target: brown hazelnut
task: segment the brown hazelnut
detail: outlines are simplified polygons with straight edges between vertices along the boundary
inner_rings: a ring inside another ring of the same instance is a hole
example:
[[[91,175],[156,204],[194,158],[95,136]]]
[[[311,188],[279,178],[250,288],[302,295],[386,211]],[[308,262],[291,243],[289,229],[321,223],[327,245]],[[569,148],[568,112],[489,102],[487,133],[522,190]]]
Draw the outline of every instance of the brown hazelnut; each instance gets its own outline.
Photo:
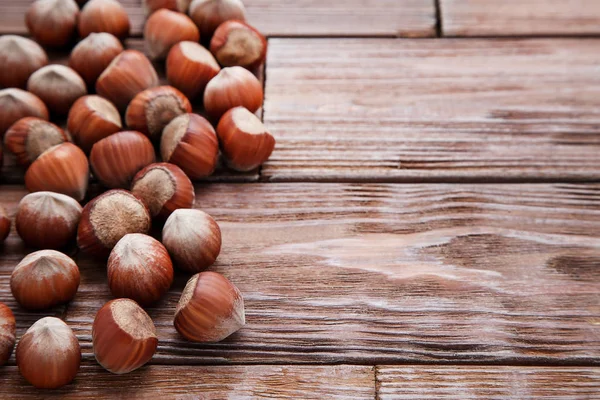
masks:
[[[192,20],[184,14],[165,9],[160,9],[152,14],[147,21],[144,30],[144,35],[147,51],[151,59],[164,59],[167,55],[172,46],[182,41],[191,41],[198,42],[200,38],[198,29]]]
[[[211,53],[199,44],[195,42],[183,41],[173,46],[168,55],[166,62],[166,73],[169,83],[184,93],[188,98],[192,99],[203,94],[205,88],[209,81],[217,75],[221,68]]]
[[[243,172],[253,170],[262,164],[270,157],[275,145],[275,140],[265,127],[258,117],[242,107],[236,107],[226,112],[221,119],[217,127],[217,133],[221,147],[223,153],[228,165],[235,170]]]
[[[244,301],[239,289],[222,275],[215,272],[203,272],[193,276],[188,282],[179,301],[175,314],[174,325],[178,332],[188,340],[196,342],[220,342],[241,328],[245,323]]]
[[[18,164],[27,167],[39,157],[43,153],[52,147],[69,141],[67,134],[59,127],[43,119],[32,117],[27,117],[19,120],[10,127],[5,136],[5,145],[8,151],[16,155]]]
[[[205,39],[209,39],[220,25],[224,22],[230,20],[236,20],[245,21],[245,8],[241,0],[193,0],[189,7],[189,14],[191,18],[201,30],[201,36]]]
[[[160,242],[150,236],[138,233],[125,235],[116,245],[111,252],[107,264],[108,282],[112,295],[118,298],[129,298],[144,306],[156,303],[169,289],[173,281],[173,266],[168,252]]]
[[[81,359],[81,351],[78,341],[71,328],[60,319],[52,317],[46,317],[39,320],[31,326],[21,338],[16,349],[16,361],[21,375],[35,387],[45,389],[54,389],[59,388],[71,382],[78,373]]]
[[[158,345],[158,340],[155,327],[150,317],[135,301],[128,299],[115,299],[105,304],[98,312],[92,326],[92,333],[93,349],[96,359],[100,365],[109,371],[116,374],[125,374],[141,367],[152,359]]]
[[[200,210],[194,209],[180,209],[173,212],[166,222],[163,229],[162,236],[162,241],[174,261],[176,266],[185,271],[195,273],[202,271],[209,267],[214,263],[220,252],[221,248],[221,232],[219,227],[215,220],[208,214]]]
[[[120,239],[129,233],[148,233],[151,226],[151,218],[148,210],[142,201],[128,191],[122,190],[110,190],[90,201],[84,208],[78,229],[77,242],[80,249],[85,252],[99,256],[107,256]]]
[[[143,0],[142,5],[145,12],[148,15],[162,8],[183,13],[187,13],[191,0]]]
[[[15,223],[17,232],[27,246],[45,249],[58,249],[67,245],[75,238],[82,211],[81,205],[71,197],[62,194],[51,192],[37,192],[26,195],[20,202],[18,206]]]
[[[90,33],[107,32],[121,39],[125,39],[129,36],[130,26],[129,16],[121,4],[115,0],[90,0],[83,7],[79,16],[78,25],[78,29],[80,36],[86,38]]]
[[[102,73],[119,54],[124,50],[122,44],[116,37],[109,33],[92,33],[75,46],[69,58],[69,66],[79,73],[89,87],[94,87],[98,78]]]
[[[207,120],[200,116],[195,114],[185,114],[176,118],[167,125],[163,132],[160,148],[163,161],[177,165],[192,179],[197,179],[211,175],[216,167],[219,152],[217,136],[212,126]]]
[[[173,211],[183,208],[191,208],[195,200],[195,191],[191,181],[184,172],[180,168],[173,164],[165,163],[156,163],[148,166],[141,170],[134,178],[131,191],[143,201],[149,209],[151,216],[164,220],[170,216]]]
[[[14,315],[9,307],[2,303],[0,303],[0,366],[5,365],[8,361],[12,353],[16,340],[16,324]]]
[[[109,136],[99,141],[93,145],[90,157],[90,163],[95,176],[105,186],[109,188],[129,188],[132,180],[136,173],[144,167],[155,162],[155,153],[152,144],[148,138],[139,132],[133,131],[122,131]]]
[[[174,118],[182,114],[191,113],[192,109],[190,102],[180,91],[170,86],[160,86],[155,88],[151,88],[139,93],[131,102],[128,107],[126,113],[126,123],[129,128],[143,133],[154,141],[159,141],[164,127],[170,123]]]
[[[213,119],[218,120],[227,111],[235,107],[241,106],[246,108],[251,112],[255,112],[262,106],[263,100],[263,89],[261,84],[257,78],[249,71],[241,67],[232,67],[224,68],[207,84],[204,96],[204,105],[207,112]]]
[[[68,195],[79,201],[84,198],[87,190],[89,175],[89,167],[87,158],[81,149],[71,143],[64,143],[50,148],[40,155],[31,165],[28,169],[25,175],[25,183],[26,187],[30,192],[47,191],[51,191]]]
[[[51,112],[61,116],[66,115],[74,102],[79,98],[87,94],[87,90],[86,85],[82,78],[71,68],[61,65],[48,65],[40,69],[31,75],[28,81],[27,88],[30,92],[38,96],[47,106]]]
[[[8,236],[10,232],[11,225],[11,221],[5,208],[1,205],[0,206],[0,246]]]
[[[140,92],[149,88],[159,86],[159,81],[158,76],[152,64],[144,54],[136,50],[125,50],[116,57],[100,76],[96,83],[96,90],[99,95],[106,98],[112,102],[119,110],[124,111],[131,100]]]
[[[120,114],[114,105],[109,101],[97,95],[89,95],[78,99],[74,104],[69,113],[67,125],[69,131],[73,137],[74,141],[88,154],[91,150],[93,145],[99,141],[121,130],[122,126]]]
[[[37,117],[45,120],[49,119],[48,111],[44,103],[35,95],[20,89],[13,88],[0,90],[0,110],[3,110],[0,114],[0,136],[1,138],[13,124],[22,118],[29,117]]]
[[[40,45],[30,39],[14,35],[5,35],[0,37],[0,86],[9,87],[25,88],[29,77],[36,71],[49,63],[46,53]]]
[[[28,30],[35,40],[43,45],[49,46],[60,47],[67,45],[74,39],[79,11],[77,3],[73,0],[36,0],[28,9],[26,13],[25,20]]]
[[[220,64],[226,67],[239,66],[249,69],[255,68],[261,65],[265,60],[267,51],[267,42],[265,37],[257,30],[253,27],[241,21],[230,20],[225,22],[218,27],[213,36],[210,45],[210,50]]]
[[[64,254],[54,250],[42,250],[27,255],[14,269],[11,275],[10,283],[12,294],[20,305],[29,310],[44,310],[69,301],[75,296],[80,282],[80,275],[78,267],[73,260]]]

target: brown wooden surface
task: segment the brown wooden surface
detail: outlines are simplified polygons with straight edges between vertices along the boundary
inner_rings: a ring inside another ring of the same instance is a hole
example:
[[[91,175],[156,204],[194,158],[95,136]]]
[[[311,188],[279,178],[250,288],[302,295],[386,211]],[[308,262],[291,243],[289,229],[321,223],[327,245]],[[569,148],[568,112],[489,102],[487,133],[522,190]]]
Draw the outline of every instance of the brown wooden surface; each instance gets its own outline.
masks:
[[[467,40],[271,39],[267,64],[264,120],[278,141],[272,157],[262,169],[262,179],[275,181],[318,180],[371,181],[515,181],[600,179],[600,73],[600,40]]]
[[[224,273],[244,292],[248,325],[222,343],[206,345],[186,343],[171,326],[174,311],[187,276],[179,273],[174,286],[162,302],[148,310],[159,331],[159,350],[152,362],[156,364],[291,363],[354,363],[363,364],[421,362],[427,363],[562,364],[596,365],[600,359],[600,278],[600,238],[600,185],[464,185],[224,184],[198,187],[196,205],[215,216],[223,231],[223,250],[213,270]],[[110,298],[103,264],[77,254],[83,282],[75,299],[66,307],[65,320],[73,327],[81,342],[85,360],[91,361],[91,324],[97,310]],[[9,238],[0,262],[0,300],[16,307],[8,288],[10,271],[26,251],[15,235]],[[9,187],[2,196],[12,214],[19,198],[25,193],[20,187]],[[20,335],[30,320],[17,323]]]
[[[404,366],[399,367],[377,367],[378,400],[398,399],[448,399],[465,400],[486,399],[509,400],[542,399],[564,400],[571,399],[595,399],[599,398],[600,372],[597,368],[519,367],[503,367],[485,366],[477,367],[433,366]]]
[[[375,395],[374,374],[374,367],[360,366],[250,366],[206,367],[152,366],[124,375],[114,375],[97,366],[84,365],[73,384],[59,390],[41,392],[33,388],[19,375],[16,367],[7,367],[0,371],[0,390],[3,399],[39,399],[42,392],[45,398],[86,399],[108,398],[113,399],[135,399],[176,398],[180,400],[237,399],[271,398],[322,399],[373,399]]]
[[[505,36],[528,35],[600,35],[600,2],[596,0],[440,0],[443,34],[450,36]]]
[[[422,36],[435,36],[435,0],[329,0],[325,1],[305,0],[244,0],[247,10],[248,21],[267,36],[405,36],[409,37]],[[0,16],[0,33],[27,33],[23,16],[32,0],[2,0],[3,12]],[[145,19],[140,0],[121,0],[129,14],[132,25],[131,35],[141,36]]]

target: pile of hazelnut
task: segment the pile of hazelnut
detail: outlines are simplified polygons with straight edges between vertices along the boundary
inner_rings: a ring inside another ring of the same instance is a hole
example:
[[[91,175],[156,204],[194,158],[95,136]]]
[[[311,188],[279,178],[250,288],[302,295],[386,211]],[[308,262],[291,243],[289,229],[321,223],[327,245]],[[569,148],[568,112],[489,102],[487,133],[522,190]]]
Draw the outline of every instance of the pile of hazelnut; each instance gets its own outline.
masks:
[[[216,261],[221,249],[221,230],[212,216],[193,208],[195,196],[192,180],[212,175],[221,156],[229,167],[238,171],[252,171],[268,159],[276,143],[255,113],[263,103],[263,87],[253,72],[266,60],[267,40],[245,21],[244,6],[240,0],[146,0],[143,4],[149,15],[143,33],[150,60],[140,51],[124,49],[122,42],[129,34],[131,21],[118,0],[36,0],[24,17],[32,39],[11,35],[0,36],[0,87],[0,131],[5,147],[26,170],[25,184],[29,192],[16,207],[15,228],[25,245],[38,250],[26,256],[13,270],[9,284],[16,301],[27,310],[45,310],[73,299],[80,283],[80,271],[74,260],[59,251],[76,241],[80,251],[107,262],[108,285],[115,298],[98,310],[92,328],[93,351],[99,364],[115,374],[128,373],[148,363],[157,349],[158,337],[152,320],[143,308],[156,303],[172,286],[175,266],[193,275],[185,287],[174,316],[174,327],[185,339],[198,342],[220,342],[245,324],[243,297],[237,287],[219,273],[204,271]],[[60,319],[48,317],[36,321],[20,339],[15,352],[19,371],[34,387],[58,388],[72,381],[78,371],[82,352],[72,329]],[[7,363],[16,341],[14,314],[0,302],[0,365]],[[73,44],[77,37],[81,39],[72,49],[68,66],[50,65],[44,47],[60,48]],[[80,206],[88,194],[89,170],[107,191]],[[8,235],[12,221],[0,205],[0,245]],[[164,61],[169,86],[161,86],[153,63]],[[202,101],[209,120],[192,112],[191,101]],[[149,235],[152,224],[163,224],[161,242]],[[66,117],[67,131],[49,121]]]

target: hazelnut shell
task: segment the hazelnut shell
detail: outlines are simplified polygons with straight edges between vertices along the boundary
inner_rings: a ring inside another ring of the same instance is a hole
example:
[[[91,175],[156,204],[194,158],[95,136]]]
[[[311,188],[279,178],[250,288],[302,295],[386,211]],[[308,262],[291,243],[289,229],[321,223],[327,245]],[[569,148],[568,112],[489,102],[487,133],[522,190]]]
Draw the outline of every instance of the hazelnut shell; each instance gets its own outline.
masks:
[[[8,88],[8,87],[25,88],[29,77],[36,71],[42,67],[48,64],[48,58],[46,53],[41,46],[34,41],[30,39],[15,35],[5,35],[0,37],[0,86]]]
[[[192,99],[202,95],[208,82],[218,74],[221,68],[212,54],[198,43],[189,41],[183,41],[173,46],[168,54],[166,62],[166,73],[169,83],[184,93],[188,98]]]
[[[241,0],[193,0],[189,7],[189,14],[191,18],[200,29],[202,38],[209,40],[219,25],[228,20],[235,20],[246,21],[245,8]]]
[[[81,75],[88,86],[92,87],[95,85],[98,78],[102,73],[119,54],[124,51],[122,44],[115,36],[109,33],[101,32],[103,33],[92,33],[75,46],[69,58],[69,66]]]
[[[1,205],[0,206],[0,245],[4,242],[10,233],[11,224],[11,220],[5,208]]]
[[[245,315],[243,298],[238,288],[222,275],[215,272],[203,272],[193,276],[188,282],[179,301],[175,314],[174,325],[178,332],[188,340],[196,342],[220,342],[241,328],[245,323]]]
[[[204,95],[204,107],[209,116],[215,120],[219,120],[224,113],[233,108],[240,106],[244,107],[254,114],[262,105],[263,101],[263,89],[259,80],[250,72],[244,68],[236,66],[232,67],[224,68],[210,81],[206,87]]]
[[[75,101],[79,98],[87,94],[87,90],[86,85],[82,78],[72,69],[66,66],[53,64],[43,67],[32,74],[27,83],[27,90],[36,95],[45,103],[50,111],[60,116],[66,115]]]
[[[74,141],[88,154],[95,143],[121,130],[122,126],[121,117],[115,106],[109,101],[97,95],[89,95],[81,98],[76,101],[70,111],[67,122],[68,130],[73,137]]]
[[[147,52],[150,58],[158,60],[165,59],[170,49],[176,44],[183,41],[189,41],[198,42],[200,38],[199,30],[191,19],[184,14],[166,9],[159,9],[150,16],[147,21],[144,30],[144,36]]]
[[[239,66],[249,69],[253,69],[259,66],[264,62],[267,52],[267,40],[260,32],[253,27],[243,22],[234,20],[230,20],[225,22],[218,27],[211,40],[210,46],[210,50],[220,64],[226,67]]]
[[[79,35],[84,38],[92,33],[107,32],[121,39],[125,39],[129,36],[130,28],[130,21],[127,13],[119,1],[113,0],[89,0],[81,10],[78,21],[78,27]]]
[[[45,46],[60,47],[64,46],[70,43],[75,37],[77,21],[79,14],[79,7],[74,0],[37,0],[29,6],[25,16],[25,21],[29,32],[37,42]]]
[[[63,130],[54,124],[46,120],[34,117],[26,117],[19,120],[10,127],[6,133],[5,138],[5,145],[8,151],[15,154],[18,164],[27,167],[39,157],[43,153],[52,147],[69,141],[69,138]]]
[[[9,307],[2,303],[0,303],[0,366],[6,365],[12,353],[16,340],[16,324],[14,315]]]
[[[33,94],[17,88],[0,90],[0,110],[3,110],[0,114],[0,136],[1,138],[13,124],[23,118],[28,117],[36,117],[45,120],[49,119],[48,109],[40,98]]]

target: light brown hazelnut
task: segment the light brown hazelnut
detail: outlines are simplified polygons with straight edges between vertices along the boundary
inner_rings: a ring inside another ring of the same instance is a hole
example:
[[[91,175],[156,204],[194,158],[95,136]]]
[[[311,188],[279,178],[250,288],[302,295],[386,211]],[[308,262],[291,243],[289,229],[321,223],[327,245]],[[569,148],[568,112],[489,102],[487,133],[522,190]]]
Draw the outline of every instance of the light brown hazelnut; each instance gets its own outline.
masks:
[[[61,47],[67,45],[74,39],[79,12],[79,8],[77,4],[74,0],[37,0],[31,4],[26,13],[25,20],[28,30],[35,40],[41,44],[46,46]]]
[[[29,77],[36,71],[49,63],[46,53],[40,45],[30,39],[14,35],[5,35],[0,37],[0,86],[7,87],[25,88]]]

